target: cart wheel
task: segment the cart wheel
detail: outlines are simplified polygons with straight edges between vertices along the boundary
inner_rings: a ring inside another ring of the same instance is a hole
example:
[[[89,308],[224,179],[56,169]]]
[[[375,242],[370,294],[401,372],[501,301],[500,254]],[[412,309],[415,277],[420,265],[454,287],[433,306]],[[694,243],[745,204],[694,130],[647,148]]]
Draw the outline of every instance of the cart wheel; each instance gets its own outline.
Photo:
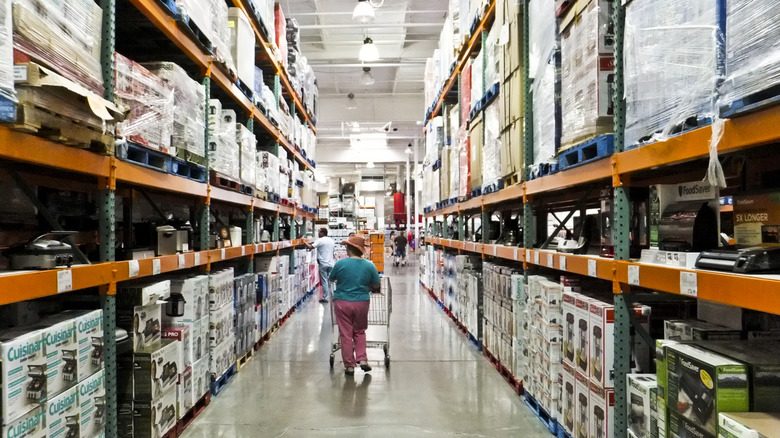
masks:
[[[329,363],[331,370],[334,366],[334,363],[335,359],[333,354],[330,355]]]
[[[385,356],[385,367],[388,368],[390,367],[390,356]]]

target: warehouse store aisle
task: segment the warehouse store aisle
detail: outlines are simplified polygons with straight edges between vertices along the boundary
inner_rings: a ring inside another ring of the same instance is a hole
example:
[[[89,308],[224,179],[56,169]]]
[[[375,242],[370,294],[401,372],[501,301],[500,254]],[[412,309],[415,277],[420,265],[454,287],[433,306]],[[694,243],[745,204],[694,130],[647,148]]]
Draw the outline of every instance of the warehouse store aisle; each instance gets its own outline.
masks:
[[[433,301],[419,286],[417,266],[389,269],[393,290],[393,313],[391,319],[391,366],[388,371],[382,362],[382,350],[369,350],[369,358],[375,369],[368,374],[358,370],[353,378],[345,377],[338,352],[336,364],[332,373],[328,365],[331,339],[329,308],[311,299],[262,347],[258,353],[184,433],[183,438],[242,437],[414,437],[419,436],[442,437],[458,436],[547,438],[551,436],[495,370],[454,326]]]

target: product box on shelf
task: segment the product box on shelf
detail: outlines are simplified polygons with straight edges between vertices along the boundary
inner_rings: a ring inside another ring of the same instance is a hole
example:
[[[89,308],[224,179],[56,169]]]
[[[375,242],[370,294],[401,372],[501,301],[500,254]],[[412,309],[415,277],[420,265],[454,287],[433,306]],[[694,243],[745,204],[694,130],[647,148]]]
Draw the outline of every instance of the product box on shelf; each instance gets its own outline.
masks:
[[[591,340],[589,345],[590,351],[590,379],[594,382],[604,387],[614,387],[614,381],[614,305],[596,300],[591,302],[590,309]]]
[[[165,392],[177,385],[179,371],[184,369],[179,362],[180,356],[180,345],[177,341],[165,340],[160,348],[142,350],[134,353],[134,401],[145,401],[157,399]]]
[[[696,320],[666,320],[664,323],[664,338],[669,340],[684,341],[718,341],[739,340],[742,336],[742,331],[718,325]]]
[[[171,340],[179,344],[179,350],[180,356],[177,362],[184,367],[189,367],[195,359],[195,352],[193,348],[193,339],[200,335],[194,331],[199,328],[198,323],[185,323],[182,325],[168,326],[164,326],[162,330],[162,338]]]
[[[666,354],[669,346],[678,344],[678,341],[664,340],[656,340],[655,351],[656,379],[657,387],[656,391],[657,409],[658,433],[660,438],[665,438],[667,430],[667,412],[666,401],[668,397],[668,380],[667,363]]]
[[[8,423],[4,422],[0,425],[0,429],[3,437],[26,438],[45,438],[49,437],[46,422],[46,405],[42,404],[35,407],[21,416]]]
[[[668,429],[670,434],[680,436],[687,430],[696,432],[701,436],[714,437],[717,430],[718,412],[741,412],[748,411],[750,398],[747,365],[693,345],[677,344],[668,346],[666,350],[667,372],[667,387]]]
[[[134,352],[145,348],[158,346],[161,340],[162,314],[162,306],[159,304],[151,304],[146,306],[136,306],[128,308],[120,308],[117,312],[117,326],[126,330],[131,338]]]
[[[234,276],[233,269],[229,268],[215,273],[212,273],[209,278],[209,310],[216,310],[222,307],[226,304],[233,304],[233,284]]]
[[[581,295],[576,298],[575,304],[576,308],[575,317],[575,328],[576,332],[575,339],[575,360],[574,364],[577,371],[582,373],[586,376],[590,376],[590,344],[591,332],[590,327],[591,323],[590,308],[591,303],[595,301],[583,295]]]
[[[211,374],[209,368],[210,357],[207,355],[194,363],[192,367],[193,393],[192,392],[193,400],[193,404],[200,400],[204,395],[210,391]]]
[[[577,328],[577,308],[576,304],[579,294],[575,292],[565,291],[562,298],[562,313],[563,335],[563,362],[571,367],[575,367],[575,346],[577,342],[577,336],[579,336],[579,332]]]
[[[708,182],[694,181],[680,184],[659,184],[650,186],[649,219],[649,225],[650,247],[665,250],[664,240],[684,240],[693,246],[692,236],[680,232],[690,228],[680,226],[676,223],[666,225],[662,224],[661,218],[668,209],[670,214],[675,214],[674,210],[683,207],[701,209],[705,203],[712,212],[720,211],[719,200],[719,191],[717,187],[713,187]],[[714,229],[708,230],[711,234],[699,238],[717,244],[718,233],[720,232],[720,215],[714,214],[716,225]],[[735,220],[737,206],[735,205]],[[735,221],[735,236],[737,222]],[[675,245],[671,250],[677,250]]]
[[[105,374],[102,369],[82,381],[78,386],[79,394],[80,416],[80,438],[101,438],[105,436],[106,403],[105,396]]]
[[[629,430],[638,438],[647,438],[656,437],[658,432],[657,417],[653,409],[657,404],[657,387],[658,387],[656,375],[652,374],[627,374],[627,392],[628,420]]]
[[[213,348],[220,344],[234,332],[234,324],[235,308],[230,304],[222,306],[221,308],[211,312],[209,319],[209,346]]]
[[[575,371],[575,399],[574,432],[572,435],[573,438],[588,438],[590,431],[590,413],[591,409],[590,382],[587,376],[578,371]]]
[[[80,421],[79,388],[75,386],[48,400],[46,404],[46,423],[49,437],[70,436],[79,437]]]
[[[608,438],[614,436],[613,429],[615,394],[614,388],[604,388],[590,381],[590,392],[589,396],[590,412],[590,423],[589,438]]]
[[[77,338],[75,320],[72,314],[59,314],[44,320],[28,329],[33,330],[40,330],[43,334],[45,343],[44,347],[47,358],[47,381],[46,386],[48,399],[54,396],[76,384],[79,379],[79,346]]]
[[[9,424],[47,399],[47,358],[45,352],[45,344],[44,333],[40,331],[30,331],[26,329],[11,329],[0,333],[0,351],[3,359],[0,363],[2,367],[2,399],[0,406],[2,413],[2,424]]]
[[[482,186],[483,182],[482,177],[482,155],[484,133],[483,114],[479,112],[471,122],[469,126],[470,143],[470,167],[469,190],[473,190]]]
[[[188,367],[179,374],[179,382],[177,387],[178,395],[178,419],[183,418],[194,405],[195,402],[193,394],[194,385],[193,380],[193,367]]]
[[[60,314],[74,317],[76,329],[76,333],[78,345],[78,380],[83,380],[92,375],[97,371],[103,369],[104,364],[103,347],[104,343],[103,330],[103,313],[101,309],[90,311],[66,311]]]
[[[733,201],[734,207],[734,238],[737,245],[746,246],[757,246],[761,245],[772,246],[780,246],[780,193],[774,192],[772,193],[763,193],[735,195]]]
[[[127,282],[118,287],[117,293],[120,306],[145,306],[158,303],[161,300],[165,300],[170,297],[171,289],[171,284],[170,280],[156,281],[140,281]]]
[[[746,412],[738,413],[719,413],[719,438],[770,438],[775,437],[780,429],[780,413]]]
[[[235,362],[236,358],[234,349],[235,343],[235,337],[231,335],[220,344],[211,349],[209,370],[214,377],[218,378],[224,374]]]
[[[158,398],[152,401],[135,402],[133,412],[133,437],[154,438],[161,438],[172,429],[176,425],[178,404],[177,399],[178,393],[175,387],[171,387]]]
[[[208,314],[209,305],[208,288],[208,276],[204,275],[181,278],[175,278],[171,279],[171,294],[180,294],[185,301],[183,315],[178,317],[167,315],[163,315],[164,322],[184,322],[200,320],[203,316]]]
[[[236,65],[236,72],[238,77],[250,90],[253,88],[255,80],[255,35],[248,18],[240,8],[229,8],[227,25],[230,30],[230,41],[231,53]]]

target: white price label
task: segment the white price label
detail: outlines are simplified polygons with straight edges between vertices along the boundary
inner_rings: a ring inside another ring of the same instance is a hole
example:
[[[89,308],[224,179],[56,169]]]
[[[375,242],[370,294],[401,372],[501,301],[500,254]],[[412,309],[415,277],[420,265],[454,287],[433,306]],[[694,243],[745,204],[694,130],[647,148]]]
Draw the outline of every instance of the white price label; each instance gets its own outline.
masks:
[[[256,253],[260,253],[260,246],[259,244],[255,244],[254,247],[254,252]]]
[[[534,264],[536,265],[540,265],[540,253],[537,251],[538,252],[534,252]]]
[[[153,262],[153,275],[159,275],[161,272],[161,260],[159,259],[153,259],[152,264]]]
[[[530,262],[532,259],[531,255],[531,251],[530,250],[526,250],[525,257],[525,261],[530,263]]]
[[[561,256],[559,260],[560,269],[566,271],[567,269],[567,261],[565,256]]]
[[[69,269],[57,271],[57,289],[58,293],[69,292],[73,290],[72,271]]]
[[[221,260],[224,260],[226,257],[226,250],[227,249],[223,248],[221,250]]]
[[[552,267],[550,268],[554,267],[554,258],[553,254],[548,254],[547,257],[547,266]]]
[[[515,248],[514,253],[514,260],[520,260],[518,259],[519,253],[519,249]]]
[[[199,252],[195,252],[197,253],[194,253],[194,264],[197,266],[201,265],[200,254]]]
[[[139,275],[140,269],[139,262],[136,260],[131,260],[128,262],[129,270],[129,276],[130,278],[135,277]]]
[[[247,247],[243,246],[241,248],[241,253],[242,257],[246,255],[246,251],[245,253],[246,248]]]
[[[697,274],[693,272],[680,272],[680,293],[685,296],[698,297],[698,285]]]
[[[186,262],[185,255],[183,254],[179,254],[178,257],[178,268],[180,269],[184,269],[186,266]]]
[[[497,245],[493,245],[492,250],[493,248],[493,256],[496,257],[497,255],[497,247],[498,247]]]
[[[628,265],[628,284],[638,286],[640,285],[640,267],[637,265]]]
[[[596,260],[588,260],[588,275],[592,277],[597,277],[597,264]]]

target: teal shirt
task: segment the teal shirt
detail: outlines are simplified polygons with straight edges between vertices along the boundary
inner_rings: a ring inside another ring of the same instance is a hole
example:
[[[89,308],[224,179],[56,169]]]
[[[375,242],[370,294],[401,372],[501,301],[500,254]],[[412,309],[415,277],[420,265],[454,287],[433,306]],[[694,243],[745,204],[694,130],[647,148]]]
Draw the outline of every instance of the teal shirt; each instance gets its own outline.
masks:
[[[370,300],[370,286],[380,284],[380,278],[377,270],[373,263],[365,259],[346,258],[336,262],[330,274],[329,279],[336,282],[336,289],[333,295],[333,300],[356,301],[366,301]]]

